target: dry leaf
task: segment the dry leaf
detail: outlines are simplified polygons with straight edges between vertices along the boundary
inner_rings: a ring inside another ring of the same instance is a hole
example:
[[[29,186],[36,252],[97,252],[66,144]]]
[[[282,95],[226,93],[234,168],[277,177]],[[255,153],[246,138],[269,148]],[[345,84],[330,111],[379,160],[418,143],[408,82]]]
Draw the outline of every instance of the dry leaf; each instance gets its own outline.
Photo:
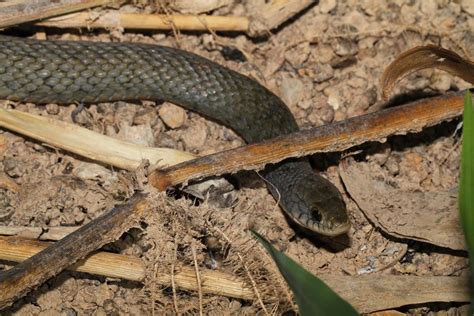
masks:
[[[415,47],[405,52],[398,56],[385,70],[382,76],[381,83],[383,98],[387,99],[391,91],[397,82],[404,77],[409,74],[416,71],[428,68],[437,68],[446,71],[467,81],[474,84],[474,63],[464,58],[449,50],[433,45]]]
[[[388,234],[400,238],[406,238],[429,243],[439,246],[459,250],[466,249],[463,232],[460,225],[457,207],[457,194],[446,192],[410,192],[397,189],[384,182],[373,179],[367,162],[354,164],[342,163],[340,170],[341,177],[350,195],[373,224]]]

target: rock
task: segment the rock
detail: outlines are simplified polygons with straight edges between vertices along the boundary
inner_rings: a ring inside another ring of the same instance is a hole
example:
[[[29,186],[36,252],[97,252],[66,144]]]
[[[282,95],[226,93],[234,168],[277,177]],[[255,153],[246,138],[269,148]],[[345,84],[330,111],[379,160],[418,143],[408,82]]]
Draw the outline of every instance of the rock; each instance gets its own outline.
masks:
[[[298,102],[297,106],[302,109],[305,110],[309,108],[313,105],[311,99],[305,99],[307,100],[303,100],[299,102]]]
[[[314,82],[319,83],[326,81],[330,79],[334,76],[334,70],[331,66],[327,64],[317,63],[315,66],[313,80]]]
[[[335,9],[337,5],[337,4],[336,0],[320,0],[319,3],[318,8],[319,6],[319,11],[324,14],[326,14]]]
[[[142,125],[144,124],[153,125],[156,123],[157,119],[157,113],[156,108],[147,107],[145,108],[140,108],[136,113],[133,119],[133,125]]]
[[[430,86],[435,90],[445,92],[449,90],[451,86],[452,81],[452,77],[449,75],[443,73],[441,74],[436,73],[431,77],[432,82]]]
[[[421,1],[420,4],[420,11],[428,16],[435,16],[438,8],[438,3],[437,5],[436,1]]]
[[[187,117],[186,111],[180,107],[170,103],[166,102],[161,105],[158,111],[159,115],[163,121],[169,128],[176,129],[184,125],[186,121]]]
[[[416,15],[412,7],[406,4],[401,7],[400,16],[401,18],[402,16],[402,20],[405,25],[411,24],[415,24],[417,22],[416,19]]]
[[[293,78],[288,76],[284,76],[281,83],[280,89],[283,100],[290,107],[295,105],[302,100],[303,95],[304,85],[302,81],[296,78]]]
[[[135,144],[153,147],[154,143],[154,136],[152,128],[147,124],[142,125],[132,126],[125,125],[120,126],[120,130],[116,137],[121,139]]]
[[[345,39],[342,38],[332,41],[332,46],[334,51],[337,55],[342,56],[353,55],[357,53],[357,50],[358,46],[352,41]]]
[[[328,98],[327,102],[333,109],[337,111],[341,106],[342,104],[341,97],[338,91],[335,87],[331,86],[323,90],[324,93]]]
[[[178,145],[175,139],[171,136],[165,133],[159,133],[156,140],[156,146],[159,147],[170,148],[174,148],[176,149]]]
[[[368,29],[369,24],[367,20],[367,16],[366,16],[358,11],[356,10],[351,11],[351,12],[344,16],[344,22],[354,27],[360,32],[360,31],[364,31]]]
[[[185,146],[187,151],[195,152],[199,152],[202,148],[206,142],[208,133],[208,128],[206,124],[201,120],[197,120],[196,122],[184,130],[180,138],[183,142]]]
[[[329,63],[335,56],[333,50],[330,45],[322,44],[318,44],[312,52],[313,55],[316,61],[320,63],[325,64]]]
[[[52,115],[56,115],[59,114],[59,106],[56,104],[47,104],[46,106],[46,110],[48,114]]]
[[[335,112],[333,108],[329,106],[327,106],[317,110],[316,111],[317,114],[324,123],[329,123],[333,121],[335,116]]]
[[[308,59],[310,52],[310,46],[309,42],[305,42],[300,44],[285,52],[285,58],[293,67],[298,68]]]
[[[110,118],[115,122],[120,122],[121,125],[132,125],[133,119],[135,115],[137,110],[137,106],[134,104],[129,103],[121,101],[116,102],[116,108],[114,112],[112,112],[114,116]],[[107,113],[108,110],[104,110],[103,112]]]
[[[474,1],[470,0],[462,0],[460,1],[461,9],[467,13],[472,16],[474,16]]]

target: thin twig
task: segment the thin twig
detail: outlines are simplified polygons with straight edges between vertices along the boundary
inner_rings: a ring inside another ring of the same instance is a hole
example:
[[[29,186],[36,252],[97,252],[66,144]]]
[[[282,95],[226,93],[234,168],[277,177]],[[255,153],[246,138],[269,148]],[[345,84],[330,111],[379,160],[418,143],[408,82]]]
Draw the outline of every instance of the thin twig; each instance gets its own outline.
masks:
[[[194,264],[195,272],[196,276],[196,280],[198,292],[199,304],[199,315],[202,316],[203,314],[203,300],[202,293],[201,280],[198,263],[197,260],[197,256],[195,247],[194,243],[191,243],[191,248]]]

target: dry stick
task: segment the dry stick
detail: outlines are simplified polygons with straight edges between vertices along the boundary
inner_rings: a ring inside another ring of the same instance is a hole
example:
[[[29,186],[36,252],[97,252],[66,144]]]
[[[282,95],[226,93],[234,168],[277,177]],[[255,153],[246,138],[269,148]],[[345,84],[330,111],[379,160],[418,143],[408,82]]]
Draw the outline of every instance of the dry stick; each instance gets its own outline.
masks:
[[[67,270],[71,270],[109,277],[118,278],[139,282],[144,280],[146,274],[144,262],[137,258],[125,255],[102,252],[98,252],[91,255],[70,267]],[[255,297],[252,289],[248,287],[244,279],[228,273],[207,269],[200,268],[201,288],[204,293],[208,293],[249,300],[251,300]],[[16,262],[21,262],[25,260],[46,248],[51,243],[31,240],[15,237],[0,237],[0,260],[6,260]],[[165,286],[169,286],[174,278],[175,285],[179,288],[187,290],[197,291],[197,285],[196,272],[194,267],[182,266],[184,267],[175,267],[175,272],[170,274],[162,273],[158,273],[155,277],[158,284]]]
[[[13,1],[2,3],[0,3],[0,28],[6,27],[14,25],[50,17],[94,7],[113,3],[118,1],[104,0],[62,0],[58,1],[42,0],[30,1],[32,0],[26,0],[24,1]]]
[[[278,0],[274,1],[270,1],[261,7],[258,7],[258,12],[254,12],[249,28],[249,35],[264,35],[270,30],[279,26],[298,13],[306,8],[314,2],[313,0]]]
[[[115,207],[110,211],[88,223],[49,247],[9,270],[0,273],[0,310],[10,305],[18,298],[24,295],[33,288],[41,284],[51,277],[85,257],[85,256],[106,244],[116,240],[125,231],[137,223],[135,222],[141,217],[151,208],[144,198],[144,194],[135,194],[129,202]]]
[[[108,28],[141,29],[169,30],[175,28],[181,30],[208,31],[208,28],[217,31],[237,31],[244,32],[248,31],[249,25],[249,18],[237,16],[177,15],[130,13],[124,13],[110,10],[99,16],[84,12],[66,15],[36,23],[36,25],[51,27],[66,28]]]
[[[278,137],[261,143],[249,145],[203,157],[176,165],[163,170],[155,170],[149,176],[150,184],[163,191],[168,187],[187,182],[192,179],[201,179],[206,177],[245,170],[261,169],[265,164],[278,162],[289,157],[298,157],[319,152],[341,151],[369,141],[383,141],[387,136],[404,134],[419,131],[425,127],[434,125],[442,121],[453,119],[462,113],[463,105],[463,97],[458,94],[425,99],[404,105],[352,118],[342,121]]]
[[[328,285],[359,310],[359,312],[364,313],[398,307],[405,305],[439,301],[444,302],[467,302],[469,298],[468,279],[463,277],[415,276],[399,276],[372,274],[361,276],[337,276],[324,274],[320,276]],[[101,252],[97,252],[72,267],[75,271],[79,271],[111,277],[115,277],[135,281],[143,281],[145,274],[145,264],[139,259],[130,256]],[[200,269],[203,292],[250,300],[256,299],[253,291],[243,279],[227,273],[206,269]],[[12,261],[22,261],[47,247],[49,243],[27,240],[15,237],[2,237],[0,241],[0,258]],[[177,270],[174,276],[177,286],[183,289],[196,291],[196,275],[195,268],[183,266]],[[168,286],[171,282],[171,275],[165,274],[158,274],[156,278],[158,284]]]

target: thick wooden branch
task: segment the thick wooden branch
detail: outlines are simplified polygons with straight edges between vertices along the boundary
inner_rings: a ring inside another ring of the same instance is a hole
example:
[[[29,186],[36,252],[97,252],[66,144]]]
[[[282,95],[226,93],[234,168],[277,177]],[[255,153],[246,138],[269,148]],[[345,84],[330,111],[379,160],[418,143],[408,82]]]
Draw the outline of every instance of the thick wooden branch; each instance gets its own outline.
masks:
[[[462,113],[463,105],[463,97],[458,94],[425,99],[397,107],[391,108],[318,127],[275,138],[265,142],[249,145],[226,151],[178,164],[163,170],[156,170],[149,175],[149,180],[151,184],[161,190],[191,180],[200,179],[210,176],[236,172],[240,170],[248,170],[261,169],[265,164],[278,162],[289,157],[297,157],[322,152],[341,151],[369,141],[383,141],[387,136],[404,134],[419,131],[423,128],[434,125],[442,121],[453,119]]]
[[[35,255],[9,270],[0,273],[0,310],[10,305],[17,299],[25,294],[51,277],[82,259],[92,252],[98,249],[104,245],[119,238],[122,233],[134,225],[136,225],[137,220],[141,217],[151,208],[144,198],[143,194],[137,194],[126,204],[117,206],[105,214],[97,218]]]

